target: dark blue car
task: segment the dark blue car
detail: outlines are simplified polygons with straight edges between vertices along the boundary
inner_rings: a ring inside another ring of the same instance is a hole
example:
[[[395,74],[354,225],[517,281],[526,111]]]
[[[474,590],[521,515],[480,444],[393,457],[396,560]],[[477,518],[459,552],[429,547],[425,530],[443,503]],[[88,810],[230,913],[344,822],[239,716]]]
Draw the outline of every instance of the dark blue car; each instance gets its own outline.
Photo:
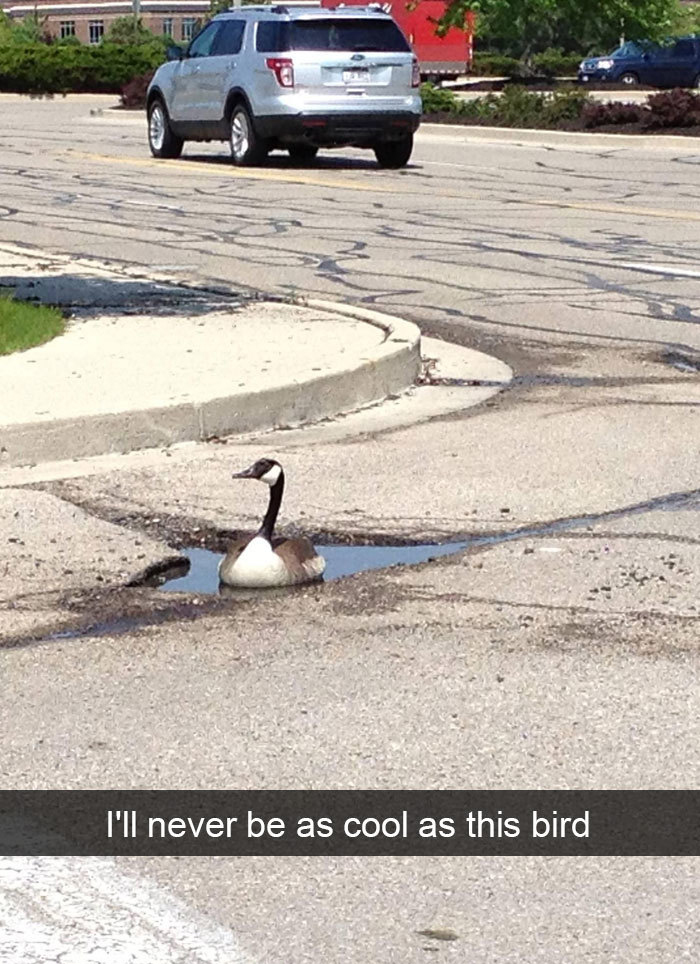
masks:
[[[580,83],[603,83],[608,82],[632,87],[640,84],[662,88],[683,87],[700,87],[700,37],[682,37],[665,44],[654,44],[647,42],[626,42],[607,56],[588,58],[581,62],[578,73]]]

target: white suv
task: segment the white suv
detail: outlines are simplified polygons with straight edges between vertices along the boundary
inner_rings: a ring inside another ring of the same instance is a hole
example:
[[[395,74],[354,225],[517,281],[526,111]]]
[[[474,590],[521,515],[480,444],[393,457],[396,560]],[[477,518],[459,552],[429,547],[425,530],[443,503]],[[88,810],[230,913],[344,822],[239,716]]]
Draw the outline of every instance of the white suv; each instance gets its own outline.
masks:
[[[398,168],[408,163],[421,114],[419,66],[409,44],[394,20],[379,8],[353,6],[325,10],[317,7],[245,6],[215,16],[192,41],[186,51],[174,46],[168,50],[169,61],[157,69],[148,90],[147,103],[149,146],[154,157],[179,157],[184,141],[229,140],[234,164],[243,165],[260,164],[272,148],[284,148],[298,161],[311,161],[320,147],[354,146],[372,148],[381,167]]]

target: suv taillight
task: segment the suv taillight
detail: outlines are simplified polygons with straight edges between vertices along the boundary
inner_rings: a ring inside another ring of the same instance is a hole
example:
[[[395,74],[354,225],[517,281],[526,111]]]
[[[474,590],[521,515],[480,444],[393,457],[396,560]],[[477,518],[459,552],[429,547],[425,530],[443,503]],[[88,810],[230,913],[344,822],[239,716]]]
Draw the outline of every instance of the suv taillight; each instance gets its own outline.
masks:
[[[412,70],[412,87],[419,87],[421,82],[420,68],[418,60],[414,57],[413,61]]]
[[[294,78],[293,63],[291,59],[279,58],[266,58],[266,66],[274,72],[279,85],[283,87],[290,88],[294,86]]]

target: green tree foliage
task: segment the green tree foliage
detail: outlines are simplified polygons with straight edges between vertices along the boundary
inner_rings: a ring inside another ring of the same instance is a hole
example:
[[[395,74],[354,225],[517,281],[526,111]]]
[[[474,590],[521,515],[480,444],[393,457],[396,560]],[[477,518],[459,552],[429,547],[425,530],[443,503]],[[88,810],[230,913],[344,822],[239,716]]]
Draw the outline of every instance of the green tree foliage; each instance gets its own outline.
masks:
[[[0,10],[0,46],[6,45],[12,41],[12,22],[9,17],[4,11]]]
[[[127,15],[115,19],[109,27],[104,36],[103,42],[128,45],[136,45],[153,42],[156,38],[150,30],[144,26],[141,18]]]
[[[215,16],[220,13],[225,12],[233,8],[234,4],[233,0],[211,0],[211,5],[209,10],[203,18],[202,23],[205,24]],[[262,0],[241,0],[241,5],[259,4]]]
[[[533,53],[550,48],[559,48],[565,51],[611,50],[621,38],[659,40],[679,30],[682,15],[679,0],[451,0],[441,26],[463,23],[465,12],[471,8],[477,15],[477,39],[504,53],[528,60]]]
[[[38,43],[47,40],[45,20],[41,19],[36,12],[30,14],[19,20],[13,20],[5,13],[0,10],[0,45]]]
[[[679,20],[679,32],[685,34],[693,34],[700,35],[700,3],[694,3],[690,4],[683,4]]]
[[[233,0],[212,0],[210,10],[206,18],[208,20],[214,16],[227,10],[233,6]]]

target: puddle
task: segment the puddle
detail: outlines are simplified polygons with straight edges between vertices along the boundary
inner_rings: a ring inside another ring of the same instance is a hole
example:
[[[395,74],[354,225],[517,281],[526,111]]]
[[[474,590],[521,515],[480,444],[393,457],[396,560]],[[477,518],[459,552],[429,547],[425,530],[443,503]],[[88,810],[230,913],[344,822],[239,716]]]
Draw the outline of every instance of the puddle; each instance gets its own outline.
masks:
[[[612,520],[654,511],[670,511],[697,510],[700,506],[700,490],[691,490],[653,498],[636,504],[595,514],[570,517],[539,525],[527,526],[496,532],[475,534],[461,541],[440,544],[434,543],[411,545],[329,545],[317,543],[315,548],[326,559],[327,565],[323,582],[329,582],[357,573],[399,565],[412,565],[455,554],[467,548],[476,548],[560,533],[591,526],[606,520]],[[219,592],[218,565],[224,555],[202,548],[186,547],[179,551],[189,562],[189,569],[183,574],[184,564],[172,572],[178,574],[164,582],[161,575],[157,583],[159,589],[165,591],[215,594]],[[225,594],[239,594],[242,590],[224,587]],[[261,590],[247,590],[256,594]]]
[[[356,573],[399,565],[412,565],[455,554],[468,548],[491,546],[526,539],[558,534],[582,528],[590,528],[599,523],[654,511],[700,511],[700,488],[654,497],[645,501],[595,514],[569,517],[545,523],[488,533],[476,533],[461,540],[443,544],[431,543],[412,545],[331,545],[316,543],[316,549],[328,560],[324,581],[333,581]],[[232,596],[238,600],[259,597],[261,593],[279,590],[249,590],[224,587],[220,594],[218,579],[218,564],[224,554],[197,547],[179,550],[185,560],[133,585],[157,587],[160,591]],[[202,601],[196,601],[189,607],[169,607],[166,611],[143,615],[128,615],[114,620],[56,632],[30,642],[41,642],[120,634],[174,619],[195,618],[203,612],[194,608]],[[545,546],[540,551],[551,552],[560,551],[559,547]],[[171,578],[163,582],[169,572]]]
[[[387,546],[361,545],[345,546],[317,544],[315,548],[327,561],[323,582],[330,582],[360,572],[384,568],[399,564],[408,565],[421,563],[440,557],[457,553],[467,547],[467,542],[440,544],[424,544],[409,546]],[[187,573],[168,580],[159,587],[163,591],[185,592],[211,594],[219,592],[218,566],[223,554],[200,548],[183,548],[182,553],[189,561],[190,567]]]

